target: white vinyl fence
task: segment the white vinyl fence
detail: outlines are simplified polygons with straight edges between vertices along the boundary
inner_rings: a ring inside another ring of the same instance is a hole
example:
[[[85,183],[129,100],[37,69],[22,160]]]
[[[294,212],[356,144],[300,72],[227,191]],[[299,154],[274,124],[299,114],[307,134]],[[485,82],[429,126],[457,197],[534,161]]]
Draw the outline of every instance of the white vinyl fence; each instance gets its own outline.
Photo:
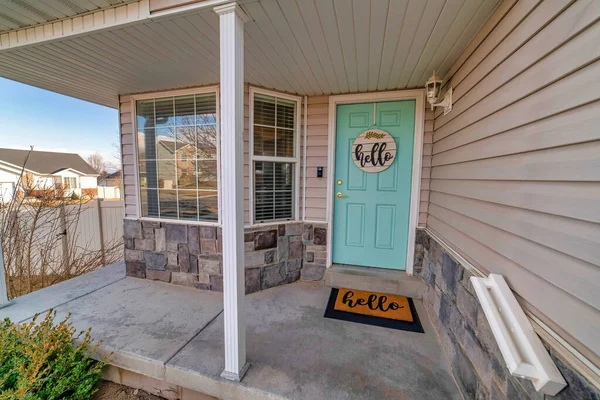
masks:
[[[6,299],[6,283],[3,272],[7,273],[10,278],[19,280],[24,274],[30,276],[50,276],[61,274],[68,276],[75,276],[119,260],[123,255],[123,216],[124,202],[96,199],[86,203],[54,206],[24,206],[17,210],[3,210],[0,215],[7,230],[2,240],[4,247],[4,266],[0,255],[0,308]],[[12,290],[12,298],[17,290]]]
[[[62,215],[65,219],[64,226],[69,227],[72,232],[67,229],[67,234],[63,236],[63,242],[73,245],[80,251],[102,251],[104,258],[106,246],[122,239],[123,235],[123,212],[124,203],[121,201],[105,201],[98,198],[82,206],[76,205],[72,205],[62,206],[66,209]],[[74,241],[68,236],[74,235]],[[82,208],[76,212],[78,207]],[[78,217],[78,221],[74,220]]]
[[[119,187],[111,187],[99,186],[97,187],[98,191],[98,196],[99,198],[108,199],[120,199],[121,197],[121,191]]]

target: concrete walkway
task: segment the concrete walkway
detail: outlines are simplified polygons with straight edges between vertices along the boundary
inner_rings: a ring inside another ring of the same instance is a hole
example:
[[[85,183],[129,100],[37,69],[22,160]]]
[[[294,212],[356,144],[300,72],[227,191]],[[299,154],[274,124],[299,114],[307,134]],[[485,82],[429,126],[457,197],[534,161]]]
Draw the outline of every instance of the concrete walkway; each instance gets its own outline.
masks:
[[[461,399],[460,395],[450,374],[436,335],[420,302],[414,302],[426,334],[394,330],[323,318],[330,290],[319,283],[297,283],[246,296],[248,358],[252,365],[242,383],[227,382],[219,377],[223,367],[223,331],[222,296],[217,293],[134,278],[126,278],[123,264],[114,264],[94,272],[17,299],[14,304],[0,311],[0,317],[22,322],[51,308],[57,310],[59,319],[72,312],[72,320],[78,329],[92,328],[93,338],[104,341],[99,351],[100,355],[112,352],[111,363],[121,368],[220,398],[235,399],[289,398],[294,399]]]

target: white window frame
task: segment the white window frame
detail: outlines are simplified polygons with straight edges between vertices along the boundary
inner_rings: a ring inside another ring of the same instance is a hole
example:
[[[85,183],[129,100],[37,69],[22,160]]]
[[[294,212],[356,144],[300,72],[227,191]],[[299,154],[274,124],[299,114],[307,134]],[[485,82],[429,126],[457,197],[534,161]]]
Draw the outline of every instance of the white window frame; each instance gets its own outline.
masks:
[[[132,95],[130,99],[131,103],[133,133],[134,159],[135,166],[134,170],[135,174],[136,200],[137,219],[144,221],[152,221],[179,224],[220,227],[221,223],[221,203],[222,199],[221,192],[221,165],[220,161],[221,155],[220,112],[220,91],[218,85],[177,90],[163,91]],[[167,218],[145,217],[142,216],[141,194],[141,187],[139,177],[139,168],[137,124],[137,113],[136,104],[138,100],[158,99],[168,97],[202,94],[214,93],[216,96],[216,112],[217,168],[217,187],[218,205],[217,222],[174,219]]]
[[[301,97],[251,86],[249,90],[249,196],[249,220],[251,226],[258,225],[280,224],[299,221],[300,185],[300,158],[301,116]],[[294,157],[281,157],[259,156],[254,156],[254,99],[256,94],[260,94],[273,97],[296,102],[296,121],[295,134]],[[256,222],[254,211],[254,161],[290,163],[295,163],[294,174],[294,183],[292,196],[294,200],[293,215],[291,219],[271,220],[263,222]]]
[[[62,178],[62,184],[64,188],[66,185],[67,180],[74,179],[75,179],[75,187],[71,187],[70,182],[68,190],[71,190],[80,189],[80,182],[78,177],[74,177],[64,176]]]

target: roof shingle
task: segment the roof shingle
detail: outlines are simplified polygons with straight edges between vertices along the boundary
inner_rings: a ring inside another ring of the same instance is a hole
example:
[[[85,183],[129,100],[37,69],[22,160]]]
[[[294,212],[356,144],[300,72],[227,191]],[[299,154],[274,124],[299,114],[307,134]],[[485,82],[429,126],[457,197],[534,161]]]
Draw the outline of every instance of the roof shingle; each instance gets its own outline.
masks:
[[[91,175],[99,174],[85,161],[78,154],[72,153],[66,153],[39,151],[33,150],[27,160],[26,169],[36,172],[40,174],[48,175],[67,168],[71,168],[84,174]],[[22,168],[30,150],[24,150],[5,148],[0,148],[0,160],[14,165]]]

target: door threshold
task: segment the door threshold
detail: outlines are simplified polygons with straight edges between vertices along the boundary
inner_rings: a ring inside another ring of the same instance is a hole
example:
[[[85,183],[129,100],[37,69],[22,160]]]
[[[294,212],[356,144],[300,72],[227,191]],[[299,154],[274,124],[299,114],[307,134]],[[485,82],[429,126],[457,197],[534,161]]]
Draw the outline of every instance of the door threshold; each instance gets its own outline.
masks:
[[[330,287],[353,289],[383,293],[401,295],[417,299],[421,299],[425,288],[425,284],[421,278],[417,276],[408,276],[404,270],[395,270],[379,268],[348,265],[335,264],[326,270],[325,277],[325,284]]]

